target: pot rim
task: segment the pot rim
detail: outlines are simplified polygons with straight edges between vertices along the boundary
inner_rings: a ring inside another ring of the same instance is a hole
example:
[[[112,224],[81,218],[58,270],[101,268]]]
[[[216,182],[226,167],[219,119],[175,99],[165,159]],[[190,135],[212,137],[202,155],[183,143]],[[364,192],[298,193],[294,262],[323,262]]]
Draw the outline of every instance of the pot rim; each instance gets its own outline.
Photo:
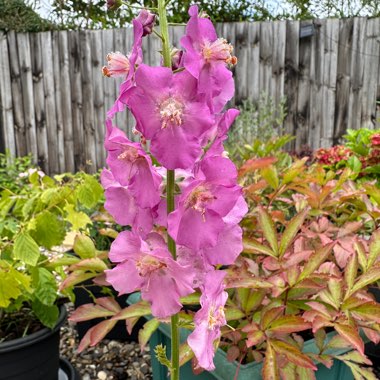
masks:
[[[11,351],[15,351],[22,348],[27,347],[52,335],[58,331],[62,326],[66,320],[67,316],[67,311],[65,305],[60,305],[60,314],[56,324],[53,329],[45,327],[42,329],[27,336],[0,343],[0,354],[6,353]]]

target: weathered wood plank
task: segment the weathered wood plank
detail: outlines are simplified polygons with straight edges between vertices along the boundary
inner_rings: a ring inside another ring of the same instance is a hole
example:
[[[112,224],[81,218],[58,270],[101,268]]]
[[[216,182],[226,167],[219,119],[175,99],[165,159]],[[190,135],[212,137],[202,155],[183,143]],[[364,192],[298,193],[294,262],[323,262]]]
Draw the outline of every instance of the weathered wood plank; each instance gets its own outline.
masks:
[[[61,100],[62,119],[64,135],[65,161],[65,171],[71,172],[75,172],[74,151],[73,131],[72,122],[71,96],[72,97],[71,91],[70,62],[69,56],[68,31],[61,31],[59,34],[59,58],[60,78]]]
[[[0,126],[2,133],[2,146],[4,151],[8,150],[12,157],[16,156],[16,147],[13,112],[13,105],[11,93],[12,93],[11,77],[11,73],[9,61],[9,54],[6,34],[0,31],[0,50],[1,52],[0,57]]]
[[[272,96],[272,69],[273,47],[273,22],[261,22],[260,25],[260,53],[259,76],[259,88],[260,94],[265,93],[268,97]]]
[[[39,34],[33,33],[35,34],[30,34],[30,41],[32,57],[32,73],[33,79],[34,101],[35,117],[38,151],[38,164],[44,172],[49,172],[49,157],[48,150],[47,131],[45,105],[45,99],[43,77],[42,54],[42,46]]]
[[[238,104],[248,97],[248,68],[249,64],[248,59],[249,59],[248,54],[249,54],[248,47],[248,41],[247,37],[248,33],[248,24],[246,23],[240,22],[235,24],[236,43],[234,47],[235,49],[234,53],[238,59],[237,67],[235,73],[235,88],[237,89],[236,102]]]
[[[49,170],[50,174],[60,173],[59,157],[58,134],[55,91],[54,80],[54,66],[53,61],[52,38],[51,32],[44,32],[40,34],[41,44],[44,47],[42,51],[42,64],[44,73],[43,78],[44,86],[45,102],[46,118],[47,132],[49,155]]]
[[[351,81],[350,83],[349,106],[349,114],[348,118],[349,122],[346,128],[355,129],[361,128],[361,107],[363,86],[364,68],[364,60],[361,51],[363,48],[365,41],[367,20],[364,18],[355,18],[354,20],[352,44],[351,55],[350,77]]]
[[[325,41],[324,64],[322,102],[322,111],[321,109],[322,117],[321,136],[320,147],[327,147],[332,146],[333,142],[334,132],[335,102],[336,92],[337,64],[338,60],[339,30],[339,19],[328,19],[326,22]]]
[[[380,20],[376,19],[368,19],[367,22],[366,36],[364,46],[361,47],[362,51],[362,58],[364,63],[362,99],[361,106],[361,122],[360,127],[374,129],[376,124],[376,110],[377,84],[378,80],[377,77],[379,73],[377,66],[380,60]]]
[[[284,132],[291,135],[295,135],[295,128],[297,120],[297,103],[299,71],[299,21],[287,21],[285,57],[284,93],[286,94],[286,103],[287,115],[284,121]],[[294,149],[295,145],[294,141],[289,144],[289,149]]]
[[[310,113],[310,79],[312,44],[309,38],[304,38],[299,40],[299,74],[298,87],[297,108],[296,133],[295,147],[298,149],[308,143],[308,129]],[[301,22],[300,27],[311,24],[306,21],[305,22]]]
[[[71,91],[72,126],[73,128],[74,156],[75,170],[85,170],[84,134],[83,127],[83,120],[82,107],[83,101],[82,90],[81,67],[81,56],[79,42],[79,32],[75,31],[69,31],[68,35],[70,54],[69,59]]]
[[[59,167],[59,172],[66,172],[65,159],[64,129],[63,121],[62,100],[62,91],[60,71],[59,48],[59,32],[55,31],[52,34],[52,42],[53,64],[54,88],[56,120],[57,132],[57,145],[58,149],[57,151]]]
[[[116,100],[115,95],[115,83],[114,78],[110,78],[103,76],[103,85],[104,97],[105,107],[106,113],[110,109]],[[101,30],[103,46],[103,55],[102,66],[107,65],[106,59],[106,55],[114,51],[113,36],[113,30]]]
[[[335,112],[334,123],[335,127],[334,132],[334,138],[333,143],[338,144],[341,138],[346,131],[348,122],[349,104],[350,78],[350,59],[347,58],[350,56],[352,46],[353,24],[354,19],[341,19],[339,23],[340,30],[339,34],[338,57],[336,84]]]
[[[94,102],[94,90],[92,84],[91,53],[91,35],[92,31],[79,31],[80,40],[81,68],[82,79],[83,109],[84,146],[84,148],[86,167],[86,172],[91,173],[96,172],[97,159],[96,158],[96,150],[94,118],[94,110],[93,106]]]
[[[250,23],[248,31],[248,45],[247,45],[249,57],[248,58],[248,71],[247,75],[248,87],[248,97],[255,102],[258,102],[260,94],[259,80],[260,48],[260,23]],[[239,89],[236,90],[239,91]]]
[[[94,116],[95,138],[96,148],[97,168],[105,166],[106,153],[104,147],[105,123],[106,114],[104,98],[103,77],[101,69],[103,65],[103,53],[102,34],[93,32],[91,35],[92,69],[92,80],[94,91]]]

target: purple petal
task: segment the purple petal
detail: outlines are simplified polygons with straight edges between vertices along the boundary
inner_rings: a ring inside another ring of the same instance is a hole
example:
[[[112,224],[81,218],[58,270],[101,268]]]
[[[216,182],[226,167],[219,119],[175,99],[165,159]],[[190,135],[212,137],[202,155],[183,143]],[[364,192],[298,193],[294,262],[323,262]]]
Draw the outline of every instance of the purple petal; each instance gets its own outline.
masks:
[[[136,269],[134,261],[127,261],[117,265],[116,267],[110,270],[105,270],[106,276],[106,281],[112,285],[119,293],[119,295],[130,293],[135,291],[142,287],[143,281],[139,275]]]
[[[141,238],[132,232],[130,231],[124,231],[119,233],[119,234],[111,245],[109,255],[109,259],[113,262],[120,262],[124,261],[128,259],[133,259],[137,256],[140,251],[141,247]]]

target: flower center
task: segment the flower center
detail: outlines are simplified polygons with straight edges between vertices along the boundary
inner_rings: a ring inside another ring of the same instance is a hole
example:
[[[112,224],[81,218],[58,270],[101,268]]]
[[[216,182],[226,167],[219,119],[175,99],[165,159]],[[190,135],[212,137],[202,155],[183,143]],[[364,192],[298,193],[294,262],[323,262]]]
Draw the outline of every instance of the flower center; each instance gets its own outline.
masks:
[[[129,162],[133,163],[138,157],[139,155],[138,151],[135,147],[129,146],[125,146],[123,152],[119,154],[117,158],[120,160]]]
[[[203,186],[198,186],[192,191],[187,200],[185,206],[186,208],[190,208],[190,207],[199,212],[203,215],[205,214],[206,208],[209,203],[216,199],[215,195],[211,194],[213,193],[205,187]]]
[[[140,276],[145,277],[151,274],[156,271],[167,267],[168,266],[164,263],[160,261],[155,257],[150,255],[144,255],[136,262],[136,266]]]
[[[237,62],[237,58],[231,54],[233,50],[233,46],[224,39],[220,38],[212,42],[206,41],[202,48],[202,54],[206,62],[215,61],[223,61],[231,65],[235,65]]]
[[[173,124],[177,126],[181,126],[182,122],[183,109],[184,107],[182,103],[173,97],[170,97],[164,101],[160,104],[159,109],[162,125],[162,129],[167,128],[169,124]]]
[[[218,306],[220,307],[215,310],[213,306],[212,308],[211,306],[208,317],[208,326],[207,326],[209,330],[213,330],[215,327],[218,328],[226,324],[225,315],[223,306]]]

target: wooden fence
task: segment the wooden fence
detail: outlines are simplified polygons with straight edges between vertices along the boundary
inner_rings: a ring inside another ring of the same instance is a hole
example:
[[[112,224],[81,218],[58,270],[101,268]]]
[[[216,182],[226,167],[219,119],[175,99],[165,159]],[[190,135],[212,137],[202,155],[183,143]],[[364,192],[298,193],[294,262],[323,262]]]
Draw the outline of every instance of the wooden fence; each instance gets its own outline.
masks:
[[[239,62],[235,69],[236,87],[235,105],[247,97],[256,101],[263,92],[274,98],[277,103],[284,95],[287,100],[287,114],[283,130],[296,136],[294,148],[308,143],[312,148],[331,145],[337,142],[347,128],[380,128],[380,19],[353,18],[344,20],[285,21],[252,23],[228,23],[217,25],[218,34],[228,39],[234,46]],[[91,172],[105,165],[105,152],[103,146],[105,115],[117,96],[120,81],[102,77],[101,70],[107,53],[113,51],[129,52],[131,48],[132,30],[124,29],[88,31],[62,31],[33,34],[0,33],[0,150],[8,149],[12,154],[20,156],[31,153],[43,169],[49,173],[56,173],[84,169]],[[160,63],[158,38],[144,39],[143,48],[145,62],[155,65]],[[132,137],[133,116],[126,113],[117,116],[116,124]],[[181,26],[171,30],[174,45],[179,46],[179,40],[184,31]]]

